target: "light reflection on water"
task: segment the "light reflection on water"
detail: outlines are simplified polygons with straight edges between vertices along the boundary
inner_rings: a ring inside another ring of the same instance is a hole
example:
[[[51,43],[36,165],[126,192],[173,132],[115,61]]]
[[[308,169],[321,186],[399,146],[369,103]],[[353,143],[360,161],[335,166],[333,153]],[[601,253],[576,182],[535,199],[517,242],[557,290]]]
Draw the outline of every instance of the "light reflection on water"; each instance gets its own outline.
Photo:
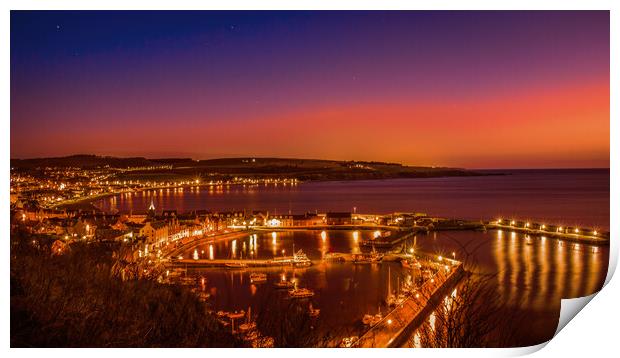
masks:
[[[361,265],[320,262],[327,252],[359,252],[358,242],[371,237],[373,231],[361,231],[356,235],[351,231],[277,232],[275,241],[272,233],[268,232],[250,235],[231,245],[221,242],[209,245],[209,257],[229,258],[242,253],[241,257],[249,257],[254,250],[254,257],[266,259],[282,254],[283,249],[288,256],[295,250],[302,249],[316,263],[312,267],[300,269],[284,268],[267,268],[232,271],[212,269],[201,269],[197,273],[206,279],[208,287],[215,287],[217,293],[211,300],[216,309],[235,310],[265,303],[266,297],[273,301],[274,288],[272,284],[283,276],[297,279],[300,287],[309,287],[317,291],[312,301],[314,307],[322,309],[320,319],[325,321],[329,327],[341,327],[351,333],[360,328],[360,318],[367,313],[387,312],[384,302],[388,291],[388,266],[392,289],[412,278],[398,263],[384,263],[377,265]],[[468,269],[496,274],[494,283],[498,298],[505,306],[523,313],[537,322],[536,326],[510,327],[521,332],[523,345],[539,343],[552,337],[557,324],[561,298],[576,297],[591,294],[600,288],[605,279],[608,256],[607,248],[564,242],[548,238],[530,237],[529,243],[521,234],[497,231],[481,232],[437,232],[430,235],[416,235],[416,250],[443,254],[455,252],[458,260],[466,256],[460,245],[469,248],[481,245],[468,261]],[[249,274],[255,271],[268,273],[269,283],[250,285]],[[405,246],[415,247],[411,239]]]
[[[477,220],[483,218],[511,217],[573,226],[609,229],[609,170],[545,170],[539,171],[509,171],[510,175],[475,177],[465,177],[329,182],[313,182],[290,186],[211,186],[182,190],[161,189],[144,192],[122,194],[117,196],[103,199],[98,203],[106,212],[114,209],[124,212],[146,211],[152,199],[157,209],[175,209],[181,212],[200,209],[217,211],[230,210],[276,210],[280,213],[291,211],[295,213],[336,211],[351,211],[355,205],[358,213],[384,213],[420,211],[433,215]]]

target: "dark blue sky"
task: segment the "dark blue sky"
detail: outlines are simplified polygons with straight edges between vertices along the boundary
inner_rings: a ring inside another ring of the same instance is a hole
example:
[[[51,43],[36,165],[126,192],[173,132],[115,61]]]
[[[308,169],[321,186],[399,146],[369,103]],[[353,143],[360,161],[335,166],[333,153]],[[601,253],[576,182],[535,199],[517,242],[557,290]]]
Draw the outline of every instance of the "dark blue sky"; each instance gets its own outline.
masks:
[[[448,129],[454,118],[438,111],[416,115],[407,112],[434,104],[441,108],[473,103],[483,106],[487,101],[518,100],[531,93],[540,93],[539,99],[557,92],[573,99],[577,91],[609,86],[609,12],[480,12],[476,11],[380,12],[207,11],[124,12],[120,11],[65,12],[61,11],[12,11],[11,16],[11,156],[61,155],[81,152],[121,155],[188,155],[199,157],[256,153],[266,155],[340,158],[358,154],[376,159],[447,164],[495,161],[483,148],[473,146],[466,156],[453,160],[428,143],[425,157],[409,148],[367,152],[352,138],[321,146],[294,132],[299,120],[325,122],[324,113],[339,112],[338,121],[352,126],[371,105],[380,119],[411,131],[429,130],[429,113],[435,125]],[[262,133],[264,141],[249,140],[263,122],[289,135]],[[579,142],[590,157],[579,160],[606,161],[600,149]],[[542,155],[567,157],[573,151],[552,154],[545,145],[540,147]],[[497,148],[500,152],[517,157],[518,148]],[[608,132],[609,118],[596,122],[604,127],[594,134]],[[211,144],[185,137],[189,134],[202,134]],[[558,116],[542,105],[541,116]],[[480,123],[471,117],[461,119],[475,127]],[[600,108],[591,109],[592,101],[582,104],[600,116]],[[361,127],[358,134],[382,133]],[[318,132],[316,139],[331,140]],[[394,119],[394,107],[401,117]],[[383,117],[380,108],[387,108]]]

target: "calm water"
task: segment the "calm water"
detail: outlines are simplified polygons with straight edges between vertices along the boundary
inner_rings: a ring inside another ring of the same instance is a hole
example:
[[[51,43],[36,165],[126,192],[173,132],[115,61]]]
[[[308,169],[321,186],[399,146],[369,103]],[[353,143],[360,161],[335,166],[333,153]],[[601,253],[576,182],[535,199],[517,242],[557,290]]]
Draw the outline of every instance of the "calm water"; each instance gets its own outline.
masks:
[[[473,251],[468,269],[497,274],[490,283],[502,305],[522,317],[523,323],[507,322],[505,328],[515,331],[517,345],[538,344],[551,338],[557,326],[561,299],[588,295],[599,290],[606,276],[608,263],[608,249],[586,245],[578,245],[548,238],[533,238],[529,246],[520,234],[496,231],[482,232],[462,232],[441,232],[418,236],[406,243],[407,247],[448,256],[454,251],[459,259],[466,254],[461,250]],[[327,263],[316,261],[315,265],[302,269],[265,268],[240,271],[213,269],[199,269],[189,273],[205,279],[205,289],[212,294],[211,302],[216,309],[233,310],[252,308],[257,313],[262,309],[273,310],[272,302],[287,303],[286,293],[275,289],[272,284],[284,274],[288,279],[295,276],[300,286],[313,288],[317,295],[311,300],[313,307],[321,309],[320,326],[332,334],[341,336],[358,335],[361,331],[360,319],[366,313],[386,312],[385,300],[388,290],[388,276],[393,291],[400,283],[410,279],[409,272],[393,261],[374,265],[358,265],[350,263]],[[352,231],[327,231],[323,240],[320,230],[303,232],[279,232],[274,235],[268,232],[229,241],[197,246],[196,251],[200,258],[269,258],[293,251],[293,242],[296,249],[303,249],[312,260],[320,260],[326,252],[359,252],[358,241],[371,236],[371,231],[361,231],[356,242]],[[251,272],[267,272],[269,281],[262,284],[251,284],[249,276]],[[184,254],[191,258],[195,249],[191,249]]]
[[[181,212],[196,209],[224,210],[235,209],[260,209],[280,212],[329,211],[349,211],[385,213],[400,211],[426,212],[430,215],[477,219],[503,217],[602,229],[609,229],[609,170],[564,170],[560,171],[512,171],[510,175],[460,178],[406,179],[374,181],[304,183],[296,186],[235,186],[211,188],[205,187],[180,190],[160,190],[102,199],[99,204],[104,210],[145,211],[152,199],[158,210],[175,208]],[[457,259],[465,255],[462,248],[473,252],[470,257],[476,265],[468,268],[496,274],[491,284],[505,308],[522,315],[522,323],[505,322],[506,328],[516,332],[516,345],[538,344],[551,338],[557,326],[561,299],[588,295],[600,289],[607,274],[609,248],[597,248],[587,245],[577,245],[548,238],[533,238],[530,245],[517,233],[490,231],[488,232],[440,232],[416,237],[415,246],[422,250],[448,256],[455,250]],[[261,315],[277,317],[277,311],[269,311],[270,303],[286,301],[271,284],[283,274],[290,278],[294,274],[300,285],[316,289],[313,306],[321,309],[318,331],[327,331],[341,336],[359,334],[362,314],[386,310],[382,303],[387,293],[388,269],[390,273],[392,288],[407,278],[407,273],[397,263],[383,263],[379,265],[330,264],[318,263],[312,267],[296,270],[266,269],[270,283],[254,285],[249,282],[249,271],[221,271],[206,269],[195,272],[196,276],[205,278],[205,288],[212,293],[211,302],[216,309],[237,310],[252,306],[254,311],[268,310]],[[198,247],[197,252],[201,258],[223,258],[252,256],[266,258],[292,252],[292,245],[305,251],[311,259],[319,260],[325,252],[354,252],[359,249],[351,231],[328,231],[323,241],[320,231],[277,233],[275,241],[270,233]],[[371,233],[361,231],[359,240]],[[405,244],[414,246],[413,240]]]
[[[511,171],[510,175],[477,177],[463,177],[334,182],[316,182],[304,183],[294,186],[235,186],[186,188],[182,190],[158,190],[117,196],[104,199],[97,204],[105,210],[146,211],[152,199],[158,209],[176,209],[181,212],[197,209],[224,210],[238,209],[263,210],[281,213],[285,212],[302,213],[308,211],[353,211],[354,206],[358,212],[387,213],[398,211],[426,212],[430,215],[475,219],[503,217],[508,218],[512,217],[565,225],[588,226],[604,229],[609,229],[609,170],[558,170],[554,171]]]

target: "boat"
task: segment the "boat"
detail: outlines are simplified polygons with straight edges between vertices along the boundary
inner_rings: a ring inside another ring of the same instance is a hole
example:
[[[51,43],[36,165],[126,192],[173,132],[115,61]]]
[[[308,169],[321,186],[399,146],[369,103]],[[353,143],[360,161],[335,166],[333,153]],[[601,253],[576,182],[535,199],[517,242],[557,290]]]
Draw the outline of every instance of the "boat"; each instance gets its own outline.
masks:
[[[411,284],[409,284],[405,283],[401,289],[401,293],[402,292],[406,294],[410,294],[413,290],[414,289]]]
[[[393,294],[389,294],[386,300],[386,304],[390,307],[396,306],[397,304],[397,299],[395,295]]]
[[[251,273],[250,276],[250,281],[253,283],[259,283],[266,282],[267,280],[267,275],[263,273]]]
[[[312,262],[301,249],[292,256],[282,257],[274,257],[270,262],[275,265],[291,265],[297,267],[307,267],[312,265]]]
[[[309,316],[314,318],[319,316],[320,312],[320,309],[317,309],[313,308],[312,303],[310,303],[309,308]]]
[[[238,328],[239,333],[245,334],[244,333],[248,334],[253,333],[257,333],[256,330],[256,322],[252,321],[251,318],[251,307],[249,307],[247,313],[246,318],[246,322],[239,325]]]
[[[362,264],[369,264],[376,263],[380,262],[383,258],[384,256],[385,255],[376,251],[374,246],[373,245],[372,251],[368,253],[363,253],[354,255],[353,258],[353,263]]]
[[[260,336],[252,341],[252,348],[273,348],[274,346],[274,340],[272,337],[268,336],[262,336],[258,335]]]
[[[372,320],[371,321],[370,325],[373,326],[377,324],[383,319],[383,316],[380,311],[379,313],[375,314]]]
[[[259,336],[259,334],[257,330],[253,329],[254,330],[248,331],[244,334],[243,339],[246,341],[253,341],[258,340]],[[243,325],[240,325],[239,328],[241,331],[241,326]]]
[[[304,252],[300,249],[298,252],[294,253],[292,262],[294,266],[301,267],[306,267],[311,265],[312,263],[311,261]]]
[[[373,319],[374,319],[374,315],[370,314],[365,314],[362,319],[362,323],[365,325],[370,325]]]
[[[342,254],[338,253],[326,253],[323,258],[324,261],[333,262],[344,262],[345,260],[344,256]]]
[[[180,284],[185,285],[192,285],[196,283],[196,279],[193,277],[179,277],[179,280]]]
[[[340,344],[340,347],[343,348],[349,348],[353,346],[353,344],[360,338],[357,336],[350,336],[352,337],[347,337],[343,338]]]
[[[275,288],[280,289],[287,289],[292,288],[294,287],[294,283],[290,281],[285,280],[281,280],[279,281],[274,283]]]
[[[314,296],[314,292],[312,290],[305,288],[294,288],[288,291],[290,297],[293,298],[309,298]]]
[[[210,298],[210,294],[206,292],[199,292],[198,294],[199,300],[203,301],[203,302],[208,300]]]
[[[378,313],[374,315],[370,314],[366,314],[362,319],[363,324],[366,325],[373,326],[380,322],[383,318],[383,316],[381,312],[381,308],[379,305],[378,309]]]
[[[240,311],[231,312],[227,312],[226,315],[229,319],[239,319],[244,317],[245,316],[245,312],[244,310],[240,310]]]

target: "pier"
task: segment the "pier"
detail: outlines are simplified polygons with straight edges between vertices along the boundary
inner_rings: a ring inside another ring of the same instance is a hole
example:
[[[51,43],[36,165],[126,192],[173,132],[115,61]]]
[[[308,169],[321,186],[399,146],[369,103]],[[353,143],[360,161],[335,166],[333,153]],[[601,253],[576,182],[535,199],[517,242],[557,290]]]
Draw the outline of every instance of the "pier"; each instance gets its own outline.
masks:
[[[384,317],[381,321],[364,333],[352,346],[358,348],[383,348],[400,347],[411,335],[427,316],[438,301],[439,303],[443,295],[449,295],[450,289],[455,286],[463,275],[464,271],[462,263],[454,260],[445,260],[452,262],[447,271],[441,270],[430,280],[426,281],[418,291],[407,299]]]
[[[248,267],[266,267],[289,266],[299,266],[299,262],[295,262],[292,257],[284,257],[286,258],[272,259],[212,259],[214,260],[206,259],[172,259],[168,266],[177,267],[214,267],[234,269],[242,269]],[[308,266],[312,263],[310,261],[304,266]],[[245,267],[240,265],[241,264],[245,265]]]
[[[374,239],[368,240],[362,240],[360,244],[362,246],[372,246],[382,248],[390,248],[395,245],[413,236],[417,233],[421,231],[427,231],[420,228],[414,228],[407,231],[398,231],[392,235],[386,236],[381,236]]]
[[[609,245],[609,232],[600,232],[594,229],[580,228],[569,226],[547,225],[539,223],[510,220],[497,219],[497,220],[486,223],[487,229],[491,229],[504,230],[559,239],[573,242],[597,245]]]

